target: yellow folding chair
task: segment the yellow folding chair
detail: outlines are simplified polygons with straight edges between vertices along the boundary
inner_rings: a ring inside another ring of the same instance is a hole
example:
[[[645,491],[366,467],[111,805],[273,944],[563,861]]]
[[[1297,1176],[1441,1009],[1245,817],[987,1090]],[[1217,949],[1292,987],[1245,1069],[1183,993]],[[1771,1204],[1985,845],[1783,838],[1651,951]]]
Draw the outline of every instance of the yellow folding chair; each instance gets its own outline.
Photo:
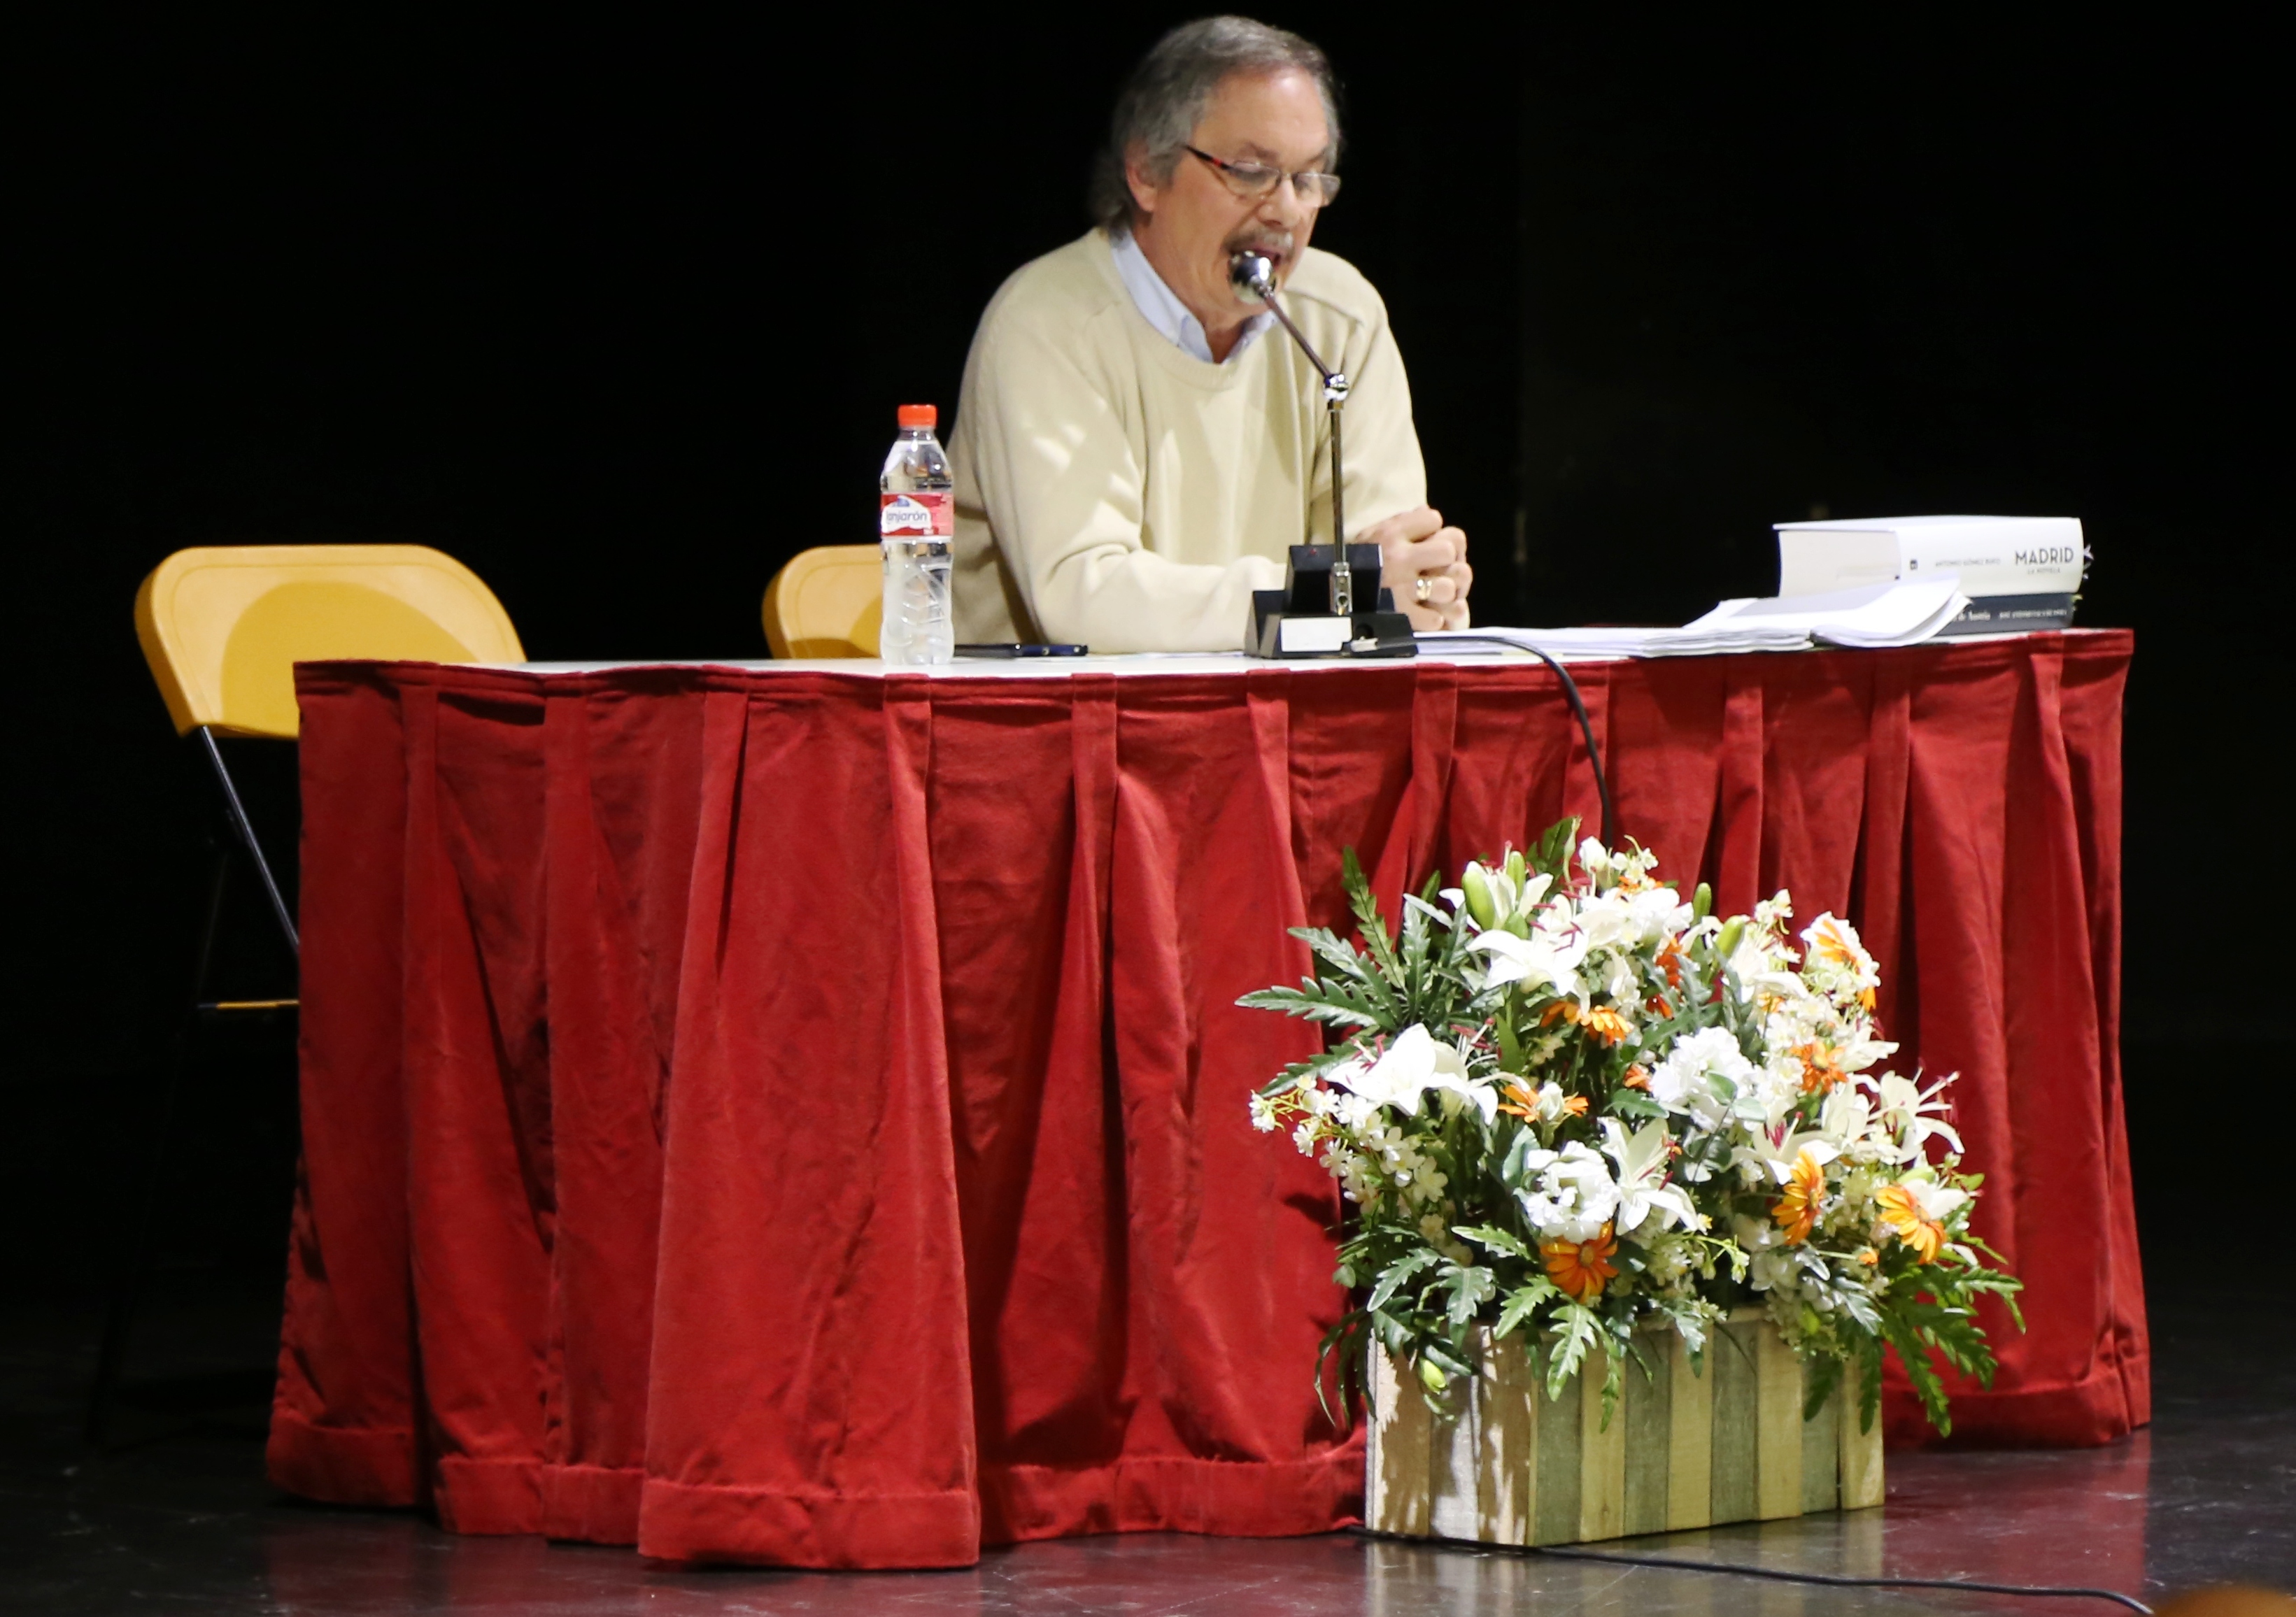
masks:
[[[874,657],[879,655],[882,596],[882,563],[879,546],[867,544],[810,549],[791,559],[768,584],[761,611],[768,644],[775,658],[829,658]]]
[[[117,1274],[88,1415],[88,1436],[100,1444],[136,1302],[149,1266],[154,1211],[176,1099],[200,1027],[233,1019],[293,1017],[299,1006],[295,999],[210,1000],[209,978],[235,852],[250,866],[291,959],[300,950],[298,927],[217,740],[217,736],[293,740],[299,731],[292,669],[299,661],[373,658],[457,663],[524,661],[524,652],[504,609],[481,580],[449,556],[416,545],[293,545],[189,549],[168,557],[142,584],[134,604],[137,633],[156,684],[180,735],[193,739],[216,780],[226,835],[214,841],[204,920],[198,942],[193,1001],[177,1032],[150,1156],[143,1206]]]

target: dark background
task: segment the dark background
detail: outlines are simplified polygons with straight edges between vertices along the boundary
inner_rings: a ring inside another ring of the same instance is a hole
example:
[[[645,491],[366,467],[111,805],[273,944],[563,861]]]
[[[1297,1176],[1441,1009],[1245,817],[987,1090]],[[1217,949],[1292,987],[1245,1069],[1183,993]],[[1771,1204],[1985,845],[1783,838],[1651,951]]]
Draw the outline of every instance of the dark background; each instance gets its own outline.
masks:
[[[760,592],[794,550],[864,540],[896,403],[955,400],[972,321],[1005,274],[1082,230],[1086,167],[1120,73],[1177,12],[1147,8],[1057,23],[855,7],[849,23],[709,35],[556,20],[532,29],[138,20],[43,43],[12,156],[18,429],[7,437],[6,529],[16,568],[17,1031],[0,1086],[0,1218],[23,1293],[93,1295],[187,968],[201,798],[132,637],[135,585],[169,551],[216,542],[420,541],[457,555],[494,586],[535,658],[761,657]],[[1863,14],[1803,23],[1576,20],[1546,5],[1504,25],[1420,12],[1267,13],[1322,40],[1346,81],[1349,192],[1317,232],[1382,289],[1409,368],[1434,502],[1471,534],[1485,622],[1670,621],[1775,584],[1774,520],[1935,511],[2079,515],[2098,558],[2082,621],[2138,629],[2128,735],[2129,1111],[2148,1237],[2188,1237],[2198,1196],[2214,1241],[2265,1262],[2261,1161],[2200,1187],[2176,1143],[2246,1070],[2284,975],[2264,764],[2280,747],[2286,656],[2263,619],[2282,577],[2279,240],[2286,178],[2267,143],[2264,47],[2194,13],[2104,26]],[[197,1071],[162,1219],[190,1288],[275,1295],[293,1130],[288,1065],[259,1040]],[[243,927],[243,981],[285,981]]]

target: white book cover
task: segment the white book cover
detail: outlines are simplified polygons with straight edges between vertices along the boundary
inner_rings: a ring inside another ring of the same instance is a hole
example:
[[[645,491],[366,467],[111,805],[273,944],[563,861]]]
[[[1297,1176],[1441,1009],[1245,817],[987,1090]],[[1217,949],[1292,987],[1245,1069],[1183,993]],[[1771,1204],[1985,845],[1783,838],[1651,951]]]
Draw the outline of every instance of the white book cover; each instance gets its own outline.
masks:
[[[1781,595],[1818,593],[1892,579],[1911,582],[1951,573],[1972,597],[2073,594],[2080,587],[2087,556],[2079,519],[1942,516],[1875,519],[1814,521],[1775,525],[1781,553]]]

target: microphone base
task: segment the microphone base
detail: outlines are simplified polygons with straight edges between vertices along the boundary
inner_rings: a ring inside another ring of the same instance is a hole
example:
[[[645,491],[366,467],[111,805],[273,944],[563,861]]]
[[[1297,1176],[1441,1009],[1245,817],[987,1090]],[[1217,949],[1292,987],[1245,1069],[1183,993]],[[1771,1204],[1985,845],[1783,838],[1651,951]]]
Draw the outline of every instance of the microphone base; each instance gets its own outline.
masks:
[[[1418,650],[1408,617],[1399,610],[1380,609],[1357,612],[1343,617],[1332,614],[1289,610],[1290,592],[1283,590],[1254,591],[1251,634],[1244,650],[1253,657],[1283,660],[1393,659],[1414,657]]]

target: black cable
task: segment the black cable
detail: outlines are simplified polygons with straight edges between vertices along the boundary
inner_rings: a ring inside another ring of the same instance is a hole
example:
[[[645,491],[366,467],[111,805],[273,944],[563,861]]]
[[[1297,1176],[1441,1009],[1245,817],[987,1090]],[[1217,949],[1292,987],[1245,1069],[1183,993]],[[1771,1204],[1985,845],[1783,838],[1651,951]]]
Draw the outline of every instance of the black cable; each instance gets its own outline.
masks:
[[[1596,742],[1587,706],[1574,680],[1561,662],[1543,649],[1513,640],[1460,633],[1448,635],[1439,644],[1449,645],[1471,639],[1528,652],[1544,661],[1560,679],[1567,698],[1578,720],[1595,772],[1602,813],[1602,841],[1605,848],[1616,851],[1616,825],[1611,793],[1600,749]]]
[[[1841,1587],[1932,1588],[2038,1597],[2091,1598],[2112,1602],[2148,1617],[2152,1617],[2152,1608],[2123,1593],[2109,1589],[2065,1586],[2021,1586],[1948,1579],[1862,1577],[1790,1571],[1743,1564],[1652,1556],[1636,1556],[1539,1546],[1529,1553],[1554,1557],[1678,1570],[1727,1573],[1779,1580]]]
[[[1439,1543],[1450,1548],[1471,1548],[1659,1569],[1732,1574],[1777,1580],[1838,1587],[1932,1588],[2038,1597],[2091,1598],[2112,1602],[2148,1617],[2152,1617],[2152,1608],[2121,1592],[2108,1589],[2065,1586],[2020,1586],[1949,1579],[1862,1577],[1784,1570],[1737,1564],[1658,1556],[1642,1556],[1558,1547],[1530,1547],[1455,1539],[1439,1541],[1385,1533],[1361,1527],[1352,1530],[1357,1536],[1402,1542]]]

